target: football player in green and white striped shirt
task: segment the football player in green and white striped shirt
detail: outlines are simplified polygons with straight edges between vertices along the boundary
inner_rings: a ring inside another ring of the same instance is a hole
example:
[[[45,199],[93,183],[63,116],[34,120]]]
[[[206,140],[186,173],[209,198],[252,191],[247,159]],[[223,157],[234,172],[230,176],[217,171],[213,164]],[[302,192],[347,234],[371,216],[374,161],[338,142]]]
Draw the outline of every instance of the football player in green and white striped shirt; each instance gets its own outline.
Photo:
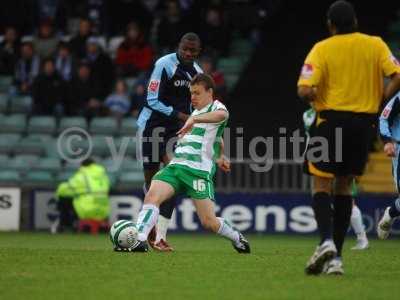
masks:
[[[148,247],[146,242],[148,234],[157,222],[160,204],[178,193],[185,193],[192,199],[201,223],[204,228],[214,232],[232,241],[233,247],[240,253],[250,253],[250,247],[248,242],[241,233],[232,227],[228,221],[215,215],[214,191],[213,180],[216,164],[225,172],[230,171],[230,164],[223,154],[222,134],[229,116],[227,109],[221,102],[212,99],[216,84],[210,76],[203,74],[197,74],[191,82],[190,87],[192,105],[195,109],[184,125],[178,132],[179,140],[172,160],[167,166],[154,175],[150,188],[145,197],[144,204],[139,214],[137,222],[139,245],[131,251],[147,252]]]

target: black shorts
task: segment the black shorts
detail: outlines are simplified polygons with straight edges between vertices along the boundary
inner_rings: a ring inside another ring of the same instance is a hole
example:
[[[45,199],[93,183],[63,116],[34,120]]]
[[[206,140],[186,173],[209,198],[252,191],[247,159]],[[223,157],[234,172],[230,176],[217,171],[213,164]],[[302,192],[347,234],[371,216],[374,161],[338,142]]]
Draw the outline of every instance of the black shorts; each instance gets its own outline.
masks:
[[[140,139],[141,147],[140,155],[143,162],[143,167],[145,170],[154,169],[158,169],[166,154],[172,155],[176,145],[176,142],[178,138],[176,134],[180,127],[155,127],[153,128],[146,128],[142,131]]]
[[[318,113],[313,125],[310,128],[310,139],[307,147],[305,159],[305,169],[306,173],[322,177],[331,178],[335,176],[342,176],[353,175],[358,176],[363,174],[368,158],[369,151],[373,140],[376,135],[376,124],[377,116],[373,114],[332,111],[323,111]]]

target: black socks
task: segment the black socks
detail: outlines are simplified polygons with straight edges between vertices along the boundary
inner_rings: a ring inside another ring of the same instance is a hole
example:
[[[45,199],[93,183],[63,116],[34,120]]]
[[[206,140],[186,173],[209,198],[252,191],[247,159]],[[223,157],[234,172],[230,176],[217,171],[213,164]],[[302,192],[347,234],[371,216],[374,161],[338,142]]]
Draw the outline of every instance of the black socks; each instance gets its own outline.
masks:
[[[323,192],[318,192],[312,196],[312,206],[317,224],[321,240],[320,243],[321,244],[327,239],[332,239],[332,229],[333,217],[332,200],[331,196],[327,193]]]
[[[352,196],[348,195],[336,195],[334,199],[334,221],[333,239],[337,249],[337,256],[341,256],[342,249],[345,237],[347,233],[350,223],[353,202]]]

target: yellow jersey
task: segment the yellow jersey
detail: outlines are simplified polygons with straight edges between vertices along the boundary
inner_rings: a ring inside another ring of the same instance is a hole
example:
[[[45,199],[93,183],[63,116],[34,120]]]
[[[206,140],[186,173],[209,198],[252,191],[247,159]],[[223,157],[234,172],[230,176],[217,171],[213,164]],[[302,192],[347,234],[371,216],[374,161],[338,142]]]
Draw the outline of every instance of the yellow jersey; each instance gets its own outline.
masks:
[[[304,86],[317,87],[317,96],[313,104],[316,111],[328,110],[347,111],[361,113],[377,113],[383,96],[383,77],[391,75],[395,73],[400,73],[400,64],[392,54],[385,42],[379,37],[362,34],[357,32],[355,33],[335,35],[320,42],[316,43],[308,55],[302,68],[298,82],[298,86]]]

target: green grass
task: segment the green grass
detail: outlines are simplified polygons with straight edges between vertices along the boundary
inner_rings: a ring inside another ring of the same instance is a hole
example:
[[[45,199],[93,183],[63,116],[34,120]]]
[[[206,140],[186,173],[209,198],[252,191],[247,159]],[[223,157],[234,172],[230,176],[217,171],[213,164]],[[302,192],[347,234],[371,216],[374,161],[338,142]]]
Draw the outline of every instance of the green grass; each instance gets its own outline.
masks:
[[[53,236],[42,233],[0,233],[0,299],[177,299],[348,299],[396,299],[400,294],[400,260],[399,256],[400,244],[398,240],[381,241],[371,240],[371,249],[363,252],[355,252],[348,250],[355,241],[349,240],[345,246],[345,277],[326,276],[312,277],[304,275],[303,270],[306,261],[314,249],[316,237],[250,236],[253,253],[249,255],[240,255],[235,253],[228,242],[218,237],[206,235],[171,235],[170,240],[177,250],[173,253],[150,253],[146,254],[114,253],[107,236],[74,235],[66,234]]]

